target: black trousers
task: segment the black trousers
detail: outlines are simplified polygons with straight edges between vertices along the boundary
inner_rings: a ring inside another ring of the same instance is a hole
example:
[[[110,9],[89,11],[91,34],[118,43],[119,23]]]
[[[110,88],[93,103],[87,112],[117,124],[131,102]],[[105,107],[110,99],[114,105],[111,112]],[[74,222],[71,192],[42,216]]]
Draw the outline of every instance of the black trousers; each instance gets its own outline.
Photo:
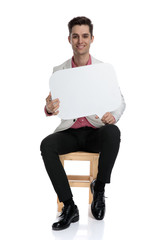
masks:
[[[97,179],[104,183],[110,183],[111,172],[115,162],[118,153],[120,142],[120,132],[119,128],[115,125],[109,125],[109,124],[96,129],[89,127],[83,127],[78,129],[74,129],[70,128],[66,130],[54,133],[48,136],[42,141],[40,149],[46,169],[51,181],[54,188],[59,198],[60,202],[63,202],[69,199],[73,196],[68,181],[65,171],[59,159],[59,155],[77,151],[84,151],[89,152],[100,153],[98,169]]]

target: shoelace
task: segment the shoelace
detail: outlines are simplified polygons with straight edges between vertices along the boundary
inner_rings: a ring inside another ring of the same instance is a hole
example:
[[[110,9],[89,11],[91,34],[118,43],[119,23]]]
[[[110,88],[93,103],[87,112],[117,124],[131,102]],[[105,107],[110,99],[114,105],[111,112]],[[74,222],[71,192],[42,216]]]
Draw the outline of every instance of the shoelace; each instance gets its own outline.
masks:
[[[59,217],[61,217],[62,218],[65,214],[68,210],[69,212],[68,206],[64,206],[62,209],[62,211]]]
[[[60,213],[59,217],[62,217],[66,211],[67,207],[65,205],[62,209],[61,214]]]
[[[106,204],[103,202],[104,198],[108,198],[104,196],[104,192],[97,192],[96,195],[96,199],[97,205],[98,207],[102,207]]]

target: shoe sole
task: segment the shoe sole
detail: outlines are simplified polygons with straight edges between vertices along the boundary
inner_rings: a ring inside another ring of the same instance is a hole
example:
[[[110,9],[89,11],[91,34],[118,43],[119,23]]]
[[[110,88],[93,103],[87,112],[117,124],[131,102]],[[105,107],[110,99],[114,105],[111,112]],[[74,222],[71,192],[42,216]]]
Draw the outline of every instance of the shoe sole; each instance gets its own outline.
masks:
[[[75,222],[79,221],[79,216],[75,216],[77,217],[74,217],[70,223],[62,228],[56,228],[52,227],[52,230],[57,230],[55,231],[63,230],[69,227],[71,223],[75,223]]]
[[[77,216],[73,218],[71,222],[72,223],[79,221],[79,216]]]

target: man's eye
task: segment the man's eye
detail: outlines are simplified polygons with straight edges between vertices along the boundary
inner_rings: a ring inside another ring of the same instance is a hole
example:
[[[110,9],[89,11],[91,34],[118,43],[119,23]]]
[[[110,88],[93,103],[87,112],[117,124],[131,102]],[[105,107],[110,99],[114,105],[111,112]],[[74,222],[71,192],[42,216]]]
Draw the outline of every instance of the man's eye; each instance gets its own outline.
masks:
[[[88,35],[84,35],[84,38],[88,38],[89,36]]]
[[[74,39],[78,37],[77,36],[73,36]]]

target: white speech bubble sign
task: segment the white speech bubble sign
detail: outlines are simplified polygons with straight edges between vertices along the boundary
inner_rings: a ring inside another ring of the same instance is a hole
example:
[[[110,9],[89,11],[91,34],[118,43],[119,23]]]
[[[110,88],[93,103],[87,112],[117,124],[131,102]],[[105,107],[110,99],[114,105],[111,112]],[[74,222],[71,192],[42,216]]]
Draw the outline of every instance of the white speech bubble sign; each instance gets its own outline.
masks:
[[[59,112],[58,116],[62,119],[72,119],[81,117],[88,116],[95,114],[101,118],[106,112],[111,112],[115,110],[120,106],[121,102],[121,95],[116,76],[114,69],[111,64],[105,63],[96,64],[80,67],[61,70],[57,71],[53,73],[49,81],[49,83],[52,99],[59,98],[60,102]]]

